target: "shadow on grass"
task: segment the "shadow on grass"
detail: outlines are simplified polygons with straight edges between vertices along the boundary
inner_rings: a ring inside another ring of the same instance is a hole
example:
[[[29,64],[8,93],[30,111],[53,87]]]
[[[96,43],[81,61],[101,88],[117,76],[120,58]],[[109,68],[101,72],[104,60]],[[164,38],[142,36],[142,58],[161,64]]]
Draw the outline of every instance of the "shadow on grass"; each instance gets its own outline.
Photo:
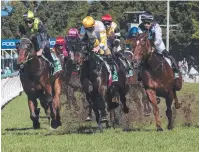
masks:
[[[34,128],[30,127],[32,128],[10,128],[4,129],[7,131],[21,131],[30,130],[34,130]]]
[[[35,129],[31,127],[29,128],[6,128],[5,131],[9,132],[20,131],[33,130],[44,130],[46,128]]]
[[[41,135],[44,133],[40,132],[29,132],[29,130],[35,131],[46,130],[46,128],[35,129],[33,128],[6,128],[5,131],[2,132],[2,135]]]
[[[41,116],[38,118],[44,119],[48,119],[48,116]]]
[[[86,135],[97,133],[98,131],[98,127],[88,126],[80,126],[82,127],[78,127],[77,129],[70,130],[56,131],[56,130],[49,133],[45,134],[45,136],[55,135],[59,135],[74,134],[88,134]]]
[[[138,128],[123,128],[123,131],[126,132],[150,132],[154,131],[154,129],[150,129]]]
[[[1,134],[4,135],[20,135],[18,136],[27,135],[44,135],[44,133],[36,132],[35,133],[29,132],[5,132]]]

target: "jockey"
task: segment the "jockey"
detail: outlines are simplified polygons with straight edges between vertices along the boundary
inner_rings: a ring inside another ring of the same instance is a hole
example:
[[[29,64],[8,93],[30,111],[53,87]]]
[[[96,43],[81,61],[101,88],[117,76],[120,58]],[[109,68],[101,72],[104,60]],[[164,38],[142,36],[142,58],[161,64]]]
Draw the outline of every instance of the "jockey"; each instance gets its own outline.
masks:
[[[56,38],[55,47],[54,45],[54,50],[58,52],[55,53],[58,53],[63,54],[64,58],[67,57],[68,57],[68,52],[66,47],[66,43],[64,37],[60,36]]]
[[[131,50],[132,48],[132,43],[133,39],[137,37],[138,35],[138,28],[137,27],[133,27],[129,30],[126,40],[126,49]]]
[[[82,22],[83,26],[82,26],[80,34],[83,35],[84,35],[82,41],[87,40],[94,40],[94,47],[100,46],[100,54],[104,54],[105,52],[106,60],[110,66],[114,69],[114,61],[113,61],[110,49],[108,47],[107,43],[107,39],[106,30],[103,23],[101,21],[95,20],[90,16],[88,16],[84,18]],[[83,32],[85,33],[82,33]]]
[[[78,30],[75,28],[73,28],[69,29],[69,30],[65,38],[66,42],[66,46],[68,53],[72,59],[74,56],[73,52],[74,54],[74,49],[77,49],[77,45],[80,40],[80,38]]]
[[[177,64],[175,60],[169,53],[166,49],[164,43],[162,39],[162,31],[159,24],[155,22],[154,23],[154,18],[151,12],[145,12],[141,17],[142,23],[139,25],[138,32],[141,33],[149,31],[149,39],[150,39],[155,42],[154,43],[157,53],[162,54],[166,57],[170,59],[174,68],[174,72],[178,73],[179,71],[178,65]]]
[[[35,37],[36,39],[35,45],[36,45],[37,56],[41,56],[44,50],[45,57],[46,56],[50,62],[52,67],[54,66],[54,61],[51,55],[50,50],[50,44],[48,35],[46,30],[43,24],[39,19],[34,17],[34,13],[32,11],[28,11],[23,15],[24,21],[26,25],[25,33],[21,33],[27,35],[29,37]]]
[[[116,23],[112,21],[112,16],[108,14],[106,14],[102,16],[101,20],[103,23],[106,29],[106,33],[108,40],[108,46],[109,46],[114,50],[112,51],[117,52],[121,50],[120,42],[120,38],[121,34],[120,35],[120,30]]]

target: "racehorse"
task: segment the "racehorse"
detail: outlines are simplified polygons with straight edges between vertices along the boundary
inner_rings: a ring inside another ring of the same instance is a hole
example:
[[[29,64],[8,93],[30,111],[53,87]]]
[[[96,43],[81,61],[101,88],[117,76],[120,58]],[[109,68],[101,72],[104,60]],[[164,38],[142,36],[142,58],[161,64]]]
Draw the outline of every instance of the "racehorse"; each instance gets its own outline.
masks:
[[[77,101],[74,94],[76,90],[77,91],[81,91],[82,89],[79,78],[79,74],[80,75],[74,63],[73,64],[73,59],[72,50],[70,55],[67,51],[67,56],[64,56],[63,47],[67,47],[65,46],[60,46],[55,44],[54,49],[55,52],[57,56],[60,60],[62,65],[63,71],[63,72],[60,77],[63,83],[63,89],[66,93],[67,99],[68,105],[69,103],[68,109],[71,109],[71,106],[72,104],[77,112],[79,109],[79,105],[78,107]],[[75,49],[75,46],[72,48]]]
[[[156,123],[157,131],[163,131],[160,120],[159,115],[159,109],[157,105],[156,95],[162,97],[166,99],[166,107],[167,105],[166,115],[168,119],[168,130],[173,129],[172,116],[172,111],[171,107],[173,99],[175,99],[175,107],[176,109],[180,108],[180,104],[178,103],[178,99],[175,91],[179,91],[182,87],[182,77],[179,73],[179,77],[174,79],[174,73],[172,68],[168,63],[163,57],[162,55],[156,53],[152,48],[152,44],[150,40],[148,38],[148,33],[144,33],[139,36],[136,41],[136,45],[134,50],[133,51],[134,54],[133,57],[134,68],[139,68],[140,72],[139,76],[141,79],[145,89],[147,96],[153,107],[153,111],[155,118]]]
[[[86,94],[86,98],[90,105],[91,105],[96,116],[96,120],[99,128],[101,132],[103,130],[101,122],[107,122],[106,115],[107,114],[106,107],[106,102],[104,101],[107,101],[108,108],[111,110],[119,106],[118,100],[120,100],[123,104],[123,111],[127,114],[129,110],[126,104],[125,89],[125,84],[126,76],[124,70],[121,68],[118,69],[118,81],[116,82],[111,83],[115,85],[111,85],[110,77],[109,73],[111,72],[108,68],[106,63],[101,56],[97,55],[96,53],[92,51],[94,47],[92,41],[87,42],[89,43],[82,43],[82,47],[79,51],[74,53],[75,61],[75,62],[80,64],[81,66],[81,72],[80,79],[83,89],[83,90]],[[102,111],[101,112],[101,116],[100,114],[98,110]]]
[[[36,129],[40,128],[39,117],[39,110],[37,107],[37,99],[39,99],[42,107],[43,107],[50,121],[50,116],[51,118],[50,125],[52,129],[55,129],[61,125],[60,117],[59,112],[61,107],[60,104],[61,82],[59,75],[60,77],[60,72],[58,72],[52,76],[51,75],[51,69],[49,65],[49,62],[45,60],[41,57],[37,57],[35,49],[36,45],[37,44],[33,42],[36,42],[34,38],[31,40],[27,38],[22,38],[19,45],[17,49],[18,51],[19,56],[17,62],[17,63],[20,67],[20,79],[22,83],[23,88],[28,98],[28,104],[30,112],[30,119],[32,120],[33,124],[33,128]]]

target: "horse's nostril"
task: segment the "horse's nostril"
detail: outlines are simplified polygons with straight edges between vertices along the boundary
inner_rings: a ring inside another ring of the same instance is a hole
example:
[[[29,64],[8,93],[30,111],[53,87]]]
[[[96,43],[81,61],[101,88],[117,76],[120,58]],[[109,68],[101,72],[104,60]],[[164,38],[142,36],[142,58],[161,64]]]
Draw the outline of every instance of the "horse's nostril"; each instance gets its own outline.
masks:
[[[133,66],[135,69],[138,68],[138,64],[136,63],[134,63]]]
[[[19,66],[21,70],[22,69],[24,68],[24,64],[20,64]]]

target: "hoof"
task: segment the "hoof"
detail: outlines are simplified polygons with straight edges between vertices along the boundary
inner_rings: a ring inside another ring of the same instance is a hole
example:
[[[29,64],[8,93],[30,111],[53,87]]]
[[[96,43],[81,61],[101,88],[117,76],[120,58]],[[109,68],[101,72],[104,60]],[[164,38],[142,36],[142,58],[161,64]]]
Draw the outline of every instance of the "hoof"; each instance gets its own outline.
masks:
[[[111,102],[109,105],[109,106],[110,109],[114,109],[118,107],[119,105],[119,103],[115,102]]]
[[[51,128],[53,129],[57,129],[60,125],[61,127],[61,122],[58,120],[51,120]]]
[[[144,113],[145,118],[146,117],[150,116],[150,113]]]
[[[101,134],[103,132],[103,128],[102,125],[98,125],[98,128],[100,131]]]
[[[129,114],[129,109],[130,108],[127,107],[123,108],[123,112],[127,114],[128,112]]]
[[[84,120],[87,121],[92,121],[91,117],[89,116]]]
[[[101,119],[101,123],[107,122],[109,120],[105,117],[102,117]]]
[[[173,126],[172,125],[168,125],[167,129],[168,127],[168,130],[172,130],[173,128]]]
[[[157,127],[157,132],[162,132],[163,130],[160,126],[158,129]]]
[[[178,109],[182,106],[181,105],[180,103],[175,103],[175,108]]]
[[[35,129],[39,129],[40,128],[40,124],[39,121],[35,121],[37,122],[33,122],[33,128]]]

